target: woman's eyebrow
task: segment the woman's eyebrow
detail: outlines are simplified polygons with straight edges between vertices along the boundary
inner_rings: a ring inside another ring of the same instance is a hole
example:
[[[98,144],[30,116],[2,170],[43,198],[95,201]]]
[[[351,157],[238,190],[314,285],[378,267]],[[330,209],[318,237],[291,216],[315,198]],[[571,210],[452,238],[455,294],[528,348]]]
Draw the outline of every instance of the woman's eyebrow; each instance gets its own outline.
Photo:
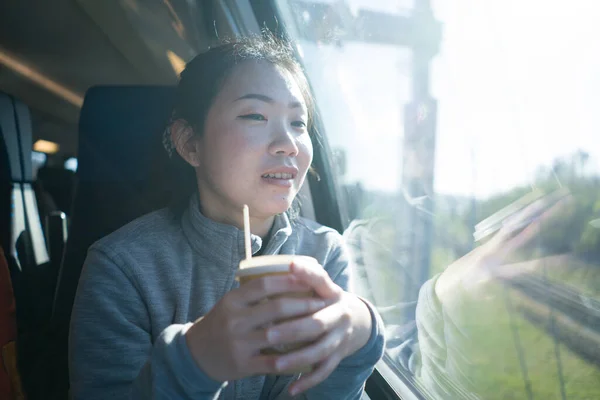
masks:
[[[271,104],[275,103],[274,99],[266,95],[254,93],[250,93],[240,97],[233,101],[238,101],[246,99],[254,99],[262,101]],[[288,107],[291,108],[298,108],[303,106],[303,104],[299,101],[293,101],[289,103]]]

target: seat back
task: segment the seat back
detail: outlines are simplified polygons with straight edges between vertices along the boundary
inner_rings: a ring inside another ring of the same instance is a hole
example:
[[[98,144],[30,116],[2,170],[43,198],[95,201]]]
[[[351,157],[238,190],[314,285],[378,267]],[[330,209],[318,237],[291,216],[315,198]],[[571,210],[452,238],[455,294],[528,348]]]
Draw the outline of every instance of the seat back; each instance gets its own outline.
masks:
[[[86,94],[80,118],[79,135],[78,166],[69,233],[58,282],[53,313],[53,323],[57,337],[56,347],[60,364],[56,366],[59,375],[56,379],[62,384],[60,390],[66,390],[68,382],[67,351],[68,327],[79,277],[88,249],[91,244],[141,215],[166,206],[169,194],[168,183],[164,182],[159,173],[166,165],[168,159],[162,147],[162,133],[170,115],[174,94],[174,87],[150,86],[104,86],[91,88]]]
[[[40,319],[43,311],[39,308],[53,299],[40,299],[41,294],[36,292],[36,282],[38,273],[49,260],[34,191],[32,187],[32,163],[31,159],[32,139],[31,120],[28,107],[10,95],[0,93],[0,165],[0,244],[5,250],[11,273],[18,309],[19,327],[25,329]],[[37,293],[36,297],[28,296],[27,293]]]
[[[17,337],[16,308],[10,276],[8,265],[2,248],[0,246],[0,354],[0,362],[3,368],[0,368],[0,398],[10,400],[24,399],[24,395],[19,372],[17,368],[17,360],[16,341]]]
[[[57,275],[51,269],[32,182],[32,139],[31,120],[28,107],[8,94],[0,93],[0,243],[5,253],[16,305],[17,343],[6,349],[19,356],[18,364],[25,383],[32,363],[33,345],[34,341],[29,339],[49,320],[54,292],[54,283],[51,277]],[[8,329],[8,325],[2,324],[0,329]]]
[[[77,180],[71,213],[71,225],[61,268],[54,307],[54,317],[68,322],[81,269],[89,246],[99,239],[138,217],[165,205],[164,198],[155,194],[161,192],[161,185],[154,173],[158,156],[162,151],[162,132],[171,112],[174,88],[158,86],[105,86],[91,88],[86,95],[80,118]]]
[[[13,179],[20,179],[21,169],[17,158],[15,159],[14,154],[18,154],[16,143],[16,138],[7,138],[7,128],[4,123],[5,115],[8,111],[3,108],[2,94],[0,94],[0,247],[7,249],[11,249],[13,223],[12,218],[13,201],[12,196]]]

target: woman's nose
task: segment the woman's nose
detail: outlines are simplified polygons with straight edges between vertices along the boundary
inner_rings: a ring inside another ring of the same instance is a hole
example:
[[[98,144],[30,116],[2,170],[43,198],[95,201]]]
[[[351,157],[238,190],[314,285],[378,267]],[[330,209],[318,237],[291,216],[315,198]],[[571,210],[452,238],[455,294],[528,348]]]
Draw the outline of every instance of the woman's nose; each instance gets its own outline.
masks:
[[[280,128],[276,133],[273,140],[270,145],[270,153],[274,155],[282,155],[294,157],[298,154],[298,146],[295,137],[292,132],[288,131],[290,129]]]

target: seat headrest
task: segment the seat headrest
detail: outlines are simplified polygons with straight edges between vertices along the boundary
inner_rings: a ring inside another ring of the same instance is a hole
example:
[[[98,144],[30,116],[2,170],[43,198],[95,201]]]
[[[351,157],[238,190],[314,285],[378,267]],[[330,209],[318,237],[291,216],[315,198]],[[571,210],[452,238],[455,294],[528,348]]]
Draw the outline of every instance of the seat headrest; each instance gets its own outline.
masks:
[[[162,145],[162,133],[171,113],[175,91],[175,87],[153,86],[104,86],[91,88],[86,94],[80,117],[78,163],[75,194],[71,211],[71,224],[55,297],[54,316],[60,319],[60,326],[68,323],[80,272],[89,246],[97,240],[142,215],[165,206],[164,199],[148,194],[160,192],[165,183],[157,178],[156,170],[168,160]]]
[[[155,146],[161,144],[161,133],[171,113],[175,88],[163,86],[102,86],[89,89],[86,95],[80,117],[79,129],[78,178],[81,182],[140,184],[149,181],[151,171],[149,167],[154,155]]]

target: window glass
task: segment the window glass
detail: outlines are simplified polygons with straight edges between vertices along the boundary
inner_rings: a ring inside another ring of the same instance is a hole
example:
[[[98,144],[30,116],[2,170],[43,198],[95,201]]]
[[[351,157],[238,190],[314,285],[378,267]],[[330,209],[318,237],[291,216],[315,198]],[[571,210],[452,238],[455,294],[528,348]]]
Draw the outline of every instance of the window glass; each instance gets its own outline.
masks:
[[[280,0],[275,3],[290,34],[297,42],[297,49],[313,86],[338,181],[347,243],[353,257],[357,293],[369,299],[379,310],[386,325],[387,349],[382,374],[392,374],[427,398],[533,399],[538,398],[577,399],[600,398],[600,132],[600,115],[594,110],[600,99],[600,56],[595,39],[600,35],[600,10],[592,0],[557,2],[507,0],[500,2],[431,2],[432,16],[428,16],[428,1],[308,1]],[[442,23],[440,42],[431,17]]]
[[[17,246],[17,241],[20,235],[26,230],[24,198],[22,189],[20,184],[13,184],[11,201],[12,205],[11,219],[12,229],[11,236],[12,240],[10,244],[10,253],[14,258],[20,270],[22,267],[19,260]]]
[[[34,191],[30,184],[24,184],[23,189],[24,199],[26,208],[29,233],[34,259],[35,265],[40,265],[49,261],[48,251],[46,247],[45,238],[41,222],[36,199]]]
[[[33,151],[31,152],[32,156],[32,172],[34,180],[37,176],[37,172],[39,168],[40,168],[46,163],[47,159],[47,155],[45,153]]]

